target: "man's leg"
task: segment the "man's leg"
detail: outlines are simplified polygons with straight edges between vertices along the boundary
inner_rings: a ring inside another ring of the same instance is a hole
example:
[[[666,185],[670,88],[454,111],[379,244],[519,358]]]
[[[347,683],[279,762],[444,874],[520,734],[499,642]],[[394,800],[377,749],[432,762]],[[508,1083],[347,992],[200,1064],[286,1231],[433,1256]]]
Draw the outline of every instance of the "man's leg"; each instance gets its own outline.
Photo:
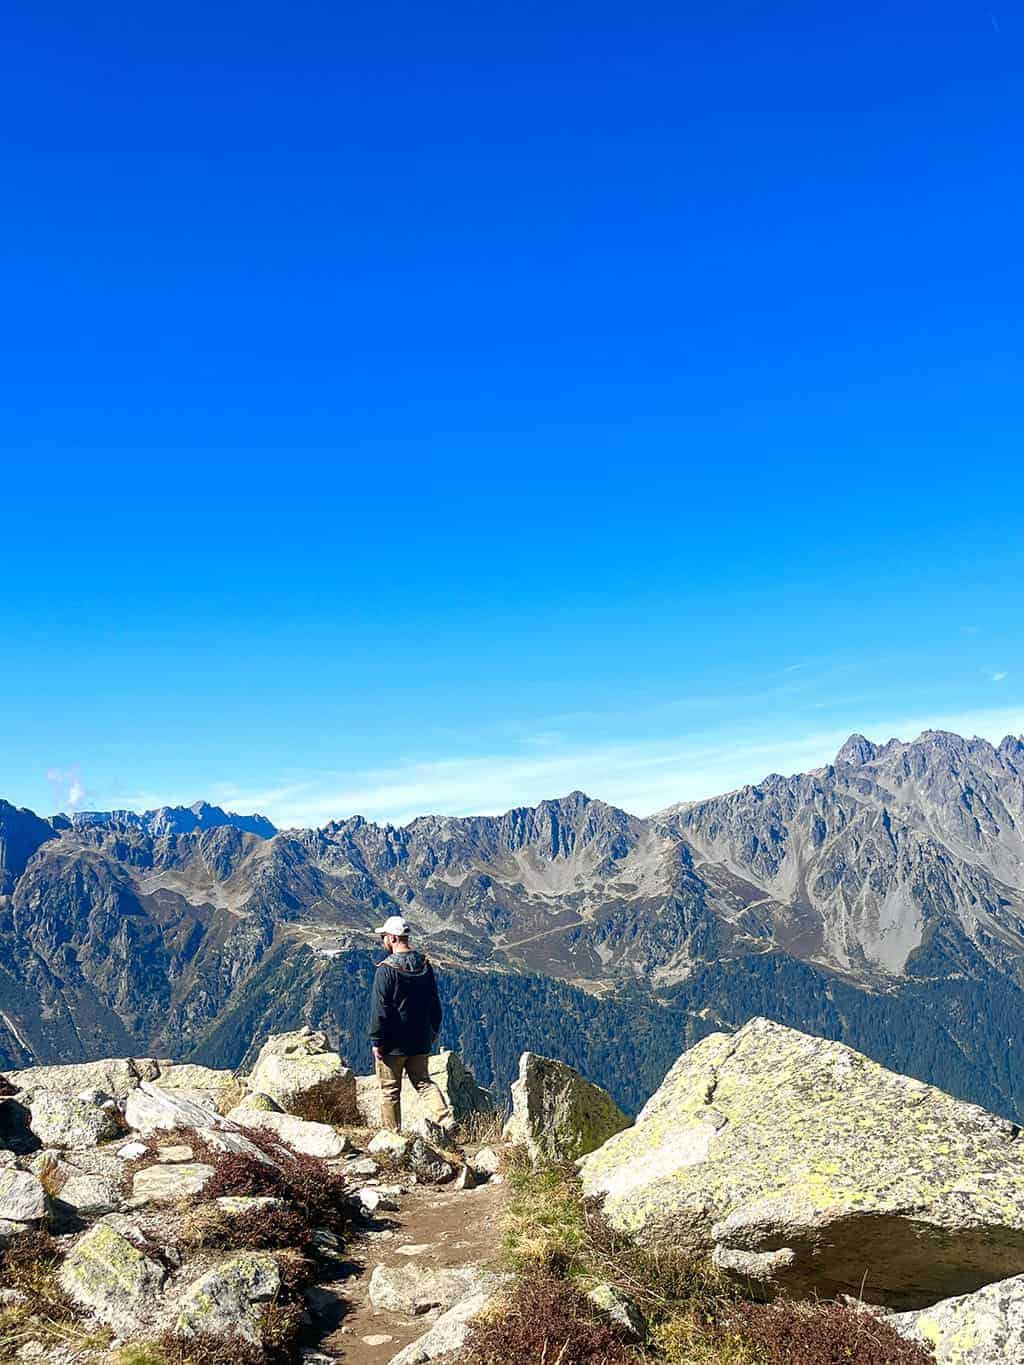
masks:
[[[445,1124],[451,1119],[450,1110],[439,1087],[430,1079],[427,1053],[405,1057],[406,1070],[410,1080],[429,1115],[436,1123]]]
[[[382,1128],[398,1132],[401,1126],[401,1087],[403,1070],[408,1060],[403,1056],[397,1055],[389,1055],[376,1062],[376,1072],[381,1092],[381,1114]]]

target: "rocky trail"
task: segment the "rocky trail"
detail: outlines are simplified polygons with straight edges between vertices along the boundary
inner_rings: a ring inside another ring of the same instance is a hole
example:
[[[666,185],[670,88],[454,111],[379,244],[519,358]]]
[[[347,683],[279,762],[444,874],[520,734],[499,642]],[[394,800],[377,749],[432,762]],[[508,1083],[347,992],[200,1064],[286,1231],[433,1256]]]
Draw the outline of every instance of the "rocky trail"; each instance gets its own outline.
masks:
[[[460,1287],[457,1277],[436,1276],[434,1272],[457,1271],[474,1273],[493,1266],[500,1240],[500,1218],[506,1191],[499,1177],[471,1189],[419,1186],[402,1196],[398,1211],[377,1214],[346,1248],[347,1272],[335,1282],[321,1285],[308,1296],[323,1333],[310,1354],[310,1362],[340,1361],[348,1365],[382,1365],[422,1336],[439,1317],[452,1292]],[[385,1284],[392,1302],[404,1291],[407,1296],[407,1311],[374,1306],[370,1286]],[[439,1297],[438,1305],[420,1308],[415,1299],[418,1289],[421,1299]]]

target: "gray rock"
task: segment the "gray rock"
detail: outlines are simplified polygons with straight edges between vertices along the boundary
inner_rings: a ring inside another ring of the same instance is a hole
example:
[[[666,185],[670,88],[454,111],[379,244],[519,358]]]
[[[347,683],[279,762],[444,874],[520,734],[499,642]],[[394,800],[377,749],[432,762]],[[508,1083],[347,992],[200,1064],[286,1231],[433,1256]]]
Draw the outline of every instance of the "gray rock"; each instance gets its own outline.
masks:
[[[469,1158],[469,1162],[475,1174],[481,1179],[486,1179],[499,1171],[501,1163],[500,1155],[491,1147],[482,1147],[476,1154]]]
[[[34,1092],[30,1104],[30,1128],[43,1145],[78,1150],[89,1149],[102,1142],[114,1139],[123,1131],[118,1112],[60,1092],[39,1089]]]
[[[368,1293],[373,1308],[415,1316],[436,1308],[447,1310],[466,1297],[480,1291],[487,1281],[486,1274],[476,1267],[445,1269],[428,1268],[409,1263],[393,1267],[377,1264],[371,1276]]]
[[[370,1141],[366,1150],[373,1156],[379,1156],[393,1163],[401,1164],[407,1160],[411,1145],[410,1140],[407,1136],[387,1130],[381,1130]]]
[[[185,1163],[172,1165],[157,1164],[142,1168],[135,1173],[132,1184],[132,1199],[134,1204],[167,1202],[196,1197],[214,1173],[213,1167],[203,1163]]]
[[[590,1290],[587,1297],[598,1309],[623,1330],[631,1340],[641,1340],[645,1333],[646,1326],[643,1316],[634,1301],[616,1287],[608,1283],[602,1283]]]
[[[43,1151],[32,1158],[30,1168],[56,1202],[55,1208],[58,1213],[70,1210],[82,1217],[95,1217],[116,1211],[120,1206],[125,1194],[124,1164],[110,1151],[66,1152]]]
[[[153,1059],[106,1059],[94,1062],[32,1067],[5,1073],[15,1088],[30,1098],[38,1091],[56,1092],[74,1097],[87,1090],[98,1090],[116,1099],[123,1099],[143,1080],[154,1080],[159,1073],[159,1064]]]
[[[667,1246],[693,1254],[713,1253],[719,1267],[796,1295],[851,1295],[899,1309],[914,1309],[1024,1271],[1024,1146],[1014,1125],[908,1077],[896,1075],[841,1044],[812,1037],[757,1018],[732,1035],[713,1034],[682,1055],[632,1127],[580,1162],[584,1195],[603,1199],[605,1218],[645,1246]]]
[[[1017,1276],[990,1284],[970,1294],[945,1299],[921,1311],[878,1314],[904,1336],[933,1350],[937,1365],[1004,1365],[1024,1361],[1024,1276]]]
[[[128,1096],[125,1112],[125,1119],[129,1127],[146,1137],[162,1131],[169,1131],[181,1128],[208,1128],[215,1129],[225,1126],[225,1120],[214,1110],[168,1091],[164,1091],[151,1082],[143,1082]]]
[[[488,1307],[510,1277],[497,1275],[488,1276],[479,1290],[469,1295],[439,1317],[425,1334],[392,1357],[390,1365],[419,1365],[449,1355],[456,1356],[465,1346],[473,1319]]]
[[[136,1140],[132,1140],[117,1149],[117,1157],[124,1161],[129,1161],[136,1160],[146,1155],[148,1150],[147,1146],[143,1142]]]
[[[8,1167],[0,1170],[0,1219],[17,1223],[32,1222],[42,1218],[46,1212],[46,1194],[37,1176],[30,1172]]]
[[[151,1321],[165,1276],[164,1268],[148,1256],[139,1244],[145,1245],[140,1230],[127,1220],[115,1215],[96,1224],[83,1235],[65,1258],[59,1273],[61,1287],[71,1300],[122,1334],[132,1334]]]
[[[0,1246],[25,1232],[31,1230],[34,1224],[10,1220],[0,1217]]]
[[[241,1125],[260,1129],[272,1133],[298,1152],[323,1159],[339,1157],[351,1148],[348,1139],[326,1124],[304,1120],[291,1114],[270,1112],[237,1107],[228,1112],[228,1119]]]
[[[452,1179],[456,1172],[456,1167],[423,1138],[412,1138],[406,1163],[408,1167],[419,1180],[435,1183],[444,1183]]]
[[[452,1187],[458,1190],[468,1190],[476,1188],[477,1184],[477,1179],[471,1166],[467,1164],[463,1166],[459,1171]]]
[[[158,1147],[156,1155],[159,1163],[166,1164],[173,1164],[192,1161],[195,1155],[192,1147],[180,1145]]]
[[[599,1148],[606,1140],[630,1125],[630,1121],[607,1093],[562,1062],[527,1052],[521,1055],[518,1080],[512,1084],[512,1113],[505,1130],[506,1141],[525,1147],[533,1162],[574,1160]]]
[[[175,1329],[185,1337],[204,1333],[220,1336],[239,1335],[254,1343],[259,1343],[261,1307],[276,1296],[282,1284],[276,1259],[268,1253],[243,1253],[222,1262],[193,1283],[180,1299]]]
[[[354,1074],[343,1062],[339,1054],[330,1050],[324,1034],[307,1028],[296,1032],[272,1036],[263,1046],[248,1081],[249,1089],[268,1096],[287,1113],[313,1089],[325,1082],[330,1082],[335,1091],[338,1105],[350,1108],[355,1114],[356,1087]]]
[[[361,1158],[349,1162],[342,1168],[346,1174],[356,1177],[371,1178],[377,1175],[380,1169],[377,1163],[369,1158]]]

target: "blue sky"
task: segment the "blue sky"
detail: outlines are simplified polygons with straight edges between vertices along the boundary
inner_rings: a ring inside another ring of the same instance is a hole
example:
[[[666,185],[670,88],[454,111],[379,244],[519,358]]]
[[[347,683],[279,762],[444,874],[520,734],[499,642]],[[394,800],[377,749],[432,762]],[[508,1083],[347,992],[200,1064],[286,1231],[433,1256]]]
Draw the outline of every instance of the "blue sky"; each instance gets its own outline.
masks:
[[[501,809],[578,787],[640,811],[826,761],[851,729],[882,738],[938,724],[996,737],[1024,730],[1022,389],[1024,4],[762,5],[183,5],[155,12],[115,1],[96,11],[59,4],[6,16],[0,80],[6,163],[0,193],[2,299],[0,795],[43,811],[214,799],[288,823]]]

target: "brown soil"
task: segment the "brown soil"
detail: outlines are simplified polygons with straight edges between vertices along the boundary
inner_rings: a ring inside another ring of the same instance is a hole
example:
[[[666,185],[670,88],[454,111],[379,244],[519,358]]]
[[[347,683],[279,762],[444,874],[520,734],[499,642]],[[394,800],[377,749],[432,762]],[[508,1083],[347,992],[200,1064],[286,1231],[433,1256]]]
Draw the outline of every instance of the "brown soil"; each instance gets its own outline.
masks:
[[[497,1256],[505,1188],[501,1183],[489,1183],[472,1190],[459,1191],[442,1187],[416,1187],[401,1198],[401,1211],[380,1215],[370,1224],[367,1233],[350,1241],[346,1249],[352,1263],[348,1277],[315,1290],[314,1312],[328,1330],[313,1349],[346,1365],[384,1365],[403,1347],[427,1331],[438,1312],[412,1317],[374,1309],[367,1298],[370,1275],[378,1263],[390,1265],[412,1262],[434,1268],[491,1265]],[[365,1344],[364,1337],[386,1336],[391,1339],[379,1345]],[[401,1248],[423,1247],[413,1255],[402,1255]]]

